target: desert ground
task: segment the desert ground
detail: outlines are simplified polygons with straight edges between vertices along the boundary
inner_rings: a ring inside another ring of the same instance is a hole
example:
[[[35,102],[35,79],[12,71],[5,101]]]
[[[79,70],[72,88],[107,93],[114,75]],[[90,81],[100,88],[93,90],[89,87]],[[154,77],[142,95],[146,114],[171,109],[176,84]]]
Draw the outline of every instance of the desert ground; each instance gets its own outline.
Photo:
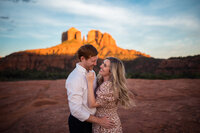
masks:
[[[200,79],[184,79],[162,80],[127,79],[128,86],[131,91],[138,94],[135,98],[136,107],[128,110],[121,108],[118,111],[121,120],[124,133],[200,133]],[[68,121],[69,109],[67,99],[67,95],[65,87],[65,79],[61,80],[38,80],[26,81],[4,82],[0,82],[0,132],[3,133],[68,133]]]

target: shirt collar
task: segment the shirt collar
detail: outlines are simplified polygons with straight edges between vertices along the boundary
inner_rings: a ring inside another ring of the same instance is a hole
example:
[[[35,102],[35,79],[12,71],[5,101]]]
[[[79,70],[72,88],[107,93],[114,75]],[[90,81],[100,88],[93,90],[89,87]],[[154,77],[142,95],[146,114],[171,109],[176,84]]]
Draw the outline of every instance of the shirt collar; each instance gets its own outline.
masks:
[[[78,63],[76,63],[76,67],[78,70],[79,71],[85,75],[87,74],[87,70]]]

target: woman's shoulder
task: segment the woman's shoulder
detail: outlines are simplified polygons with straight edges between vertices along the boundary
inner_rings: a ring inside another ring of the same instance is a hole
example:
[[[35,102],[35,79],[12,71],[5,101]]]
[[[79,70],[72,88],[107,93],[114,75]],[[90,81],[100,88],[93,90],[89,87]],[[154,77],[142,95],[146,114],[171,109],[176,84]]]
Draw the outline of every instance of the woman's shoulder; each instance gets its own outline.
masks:
[[[105,81],[101,84],[104,86],[111,86],[112,84],[112,82],[108,80],[109,81]]]
[[[100,90],[103,91],[109,92],[109,91],[112,86],[112,82],[110,81],[104,81],[100,86]]]

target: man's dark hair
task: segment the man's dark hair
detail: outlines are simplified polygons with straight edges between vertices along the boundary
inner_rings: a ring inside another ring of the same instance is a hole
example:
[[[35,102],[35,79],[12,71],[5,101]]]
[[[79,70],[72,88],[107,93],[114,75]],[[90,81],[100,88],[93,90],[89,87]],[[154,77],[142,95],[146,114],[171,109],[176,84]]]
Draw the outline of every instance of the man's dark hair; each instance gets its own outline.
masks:
[[[77,54],[77,55],[80,61],[81,56],[85,57],[86,60],[91,57],[98,55],[98,51],[97,50],[93,45],[89,44],[86,44],[82,46],[78,49]]]

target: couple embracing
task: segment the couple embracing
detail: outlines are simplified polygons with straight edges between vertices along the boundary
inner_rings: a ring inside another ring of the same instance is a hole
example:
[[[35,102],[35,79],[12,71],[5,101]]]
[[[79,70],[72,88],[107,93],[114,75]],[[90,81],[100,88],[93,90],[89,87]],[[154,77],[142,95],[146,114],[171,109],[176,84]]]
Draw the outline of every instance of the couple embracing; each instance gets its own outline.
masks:
[[[107,132],[116,133],[122,133],[122,128],[119,116],[118,117],[117,110],[119,104],[126,108],[132,107],[134,104],[132,99],[130,96],[131,92],[128,89],[126,85],[125,71],[123,63],[118,59],[113,57],[109,57],[104,60],[100,67],[101,68],[97,77],[93,69],[93,68],[97,63],[98,53],[95,47],[89,44],[85,45],[81,46],[77,52],[78,57],[80,62],[76,64],[76,68],[71,72],[66,81],[66,85],[65,86],[67,90],[68,100],[69,105],[70,113],[68,120],[69,129],[70,133],[109,133]]]

